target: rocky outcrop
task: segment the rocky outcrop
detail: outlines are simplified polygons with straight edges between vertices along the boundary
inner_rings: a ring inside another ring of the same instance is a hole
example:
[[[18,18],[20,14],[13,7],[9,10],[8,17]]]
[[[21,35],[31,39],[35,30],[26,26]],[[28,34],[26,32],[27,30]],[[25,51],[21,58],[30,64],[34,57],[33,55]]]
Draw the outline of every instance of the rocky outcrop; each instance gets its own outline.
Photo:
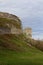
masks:
[[[10,13],[0,12],[0,34],[21,34],[22,32],[22,28],[21,21],[16,15],[8,14]]]

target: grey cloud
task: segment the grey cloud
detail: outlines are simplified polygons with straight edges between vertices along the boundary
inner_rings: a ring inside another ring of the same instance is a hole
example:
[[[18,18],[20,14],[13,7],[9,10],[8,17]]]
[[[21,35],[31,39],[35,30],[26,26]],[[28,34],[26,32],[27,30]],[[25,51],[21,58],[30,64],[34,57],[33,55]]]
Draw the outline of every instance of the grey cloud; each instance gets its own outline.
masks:
[[[15,14],[20,17],[21,17],[21,19],[23,23],[23,27],[27,27],[28,26],[32,27],[34,33],[34,30],[36,32],[37,31],[38,32],[39,28],[41,30],[42,29],[43,31],[43,0],[0,0],[0,11],[5,11],[10,13]],[[42,36],[43,34],[41,35],[40,33],[40,36]],[[41,34],[42,32],[39,31]],[[36,34],[38,34],[37,32]],[[37,27],[36,28],[36,26],[37,26]],[[37,38],[37,35],[36,36]]]
[[[5,1],[5,4],[2,6],[5,8],[11,8],[9,9],[13,8],[11,9],[16,10],[16,12],[18,15],[19,13],[22,18],[22,14],[24,18],[29,16],[32,17],[39,15],[43,15],[43,6],[42,8],[43,4],[43,0],[17,0],[19,1],[15,0],[16,1],[12,0],[8,0],[7,3],[5,0],[2,1],[3,3]],[[19,12],[20,10],[20,14]],[[26,16],[25,17],[25,15],[26,15]]]

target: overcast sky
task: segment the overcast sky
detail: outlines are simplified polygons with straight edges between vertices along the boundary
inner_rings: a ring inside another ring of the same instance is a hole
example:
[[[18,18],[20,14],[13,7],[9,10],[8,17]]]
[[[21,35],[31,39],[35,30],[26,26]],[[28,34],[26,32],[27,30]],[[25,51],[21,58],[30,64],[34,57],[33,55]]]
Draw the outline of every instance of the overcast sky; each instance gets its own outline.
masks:
[[[8,12],[16,15],[19,16],[22,22],[23,26],[23,28],[27,27],[31,27],[32,29],[34,39],[35,38],[39,39],[43,39],[43,0],[0,0],[0,11],[4,12]]]

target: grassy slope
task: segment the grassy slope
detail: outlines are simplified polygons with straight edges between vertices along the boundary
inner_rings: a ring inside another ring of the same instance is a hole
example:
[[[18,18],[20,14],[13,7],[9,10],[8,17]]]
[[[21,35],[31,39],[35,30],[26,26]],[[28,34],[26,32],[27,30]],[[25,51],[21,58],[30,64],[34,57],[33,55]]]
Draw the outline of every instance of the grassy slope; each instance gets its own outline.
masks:
[[[39,50],[33,47],[28,45],[27,42],[24,41],[24,39],[23,35],[18,35],[20,36],[16,35],[18,36],[14,35],[0,35],[0,65],[43,65],[43,52],[42,52]],[[5,21],[10,22],[11,22],[11,20],[3,18],[4,19],[0,18],[0,23],[1,23],[0,26],[3,26],[2,23],[4,24],[4,22],[7,22]],[[18,27],[16,28],[20,28],[19,27],[19,25],[12,22],[12,23]],[[13,20],[12,19],[12,21],[13,21]],[[1,21],[2,21],[3,22],[1,22]],[[17,26],[17,25],[18,25],[18,26]]]
[[[39,64],[39,65],[43,65],[43,52],[40,51],[41,51],[33,47],[30,47],[26,44],[26,42],[23,40],[23,36],[21,35],[20,36],[15,36],[15,35],[3,35],[4,36],[0,35],[0,46],[1,46],[1,48],[0,48],[0,65],[38,65]],[[5,44],[6,41],[6,44],[12,44],[11,46],[8,45],[6,46],[6,45],[4,46],[3,44]],[[5,47],[5,48],[2,48],[2,47]],[[13,47],[11,48],[11,47]],[[11,50],[11,49],[13,49]],[[8,42],[9,42],[9,43]],[[2,44],[2,45],[1,44]],[[9,47],[8,46],[9,46]],[[15,46],[16,46],[16,47]]]
[[[32,49],[28,49],[30,50],[27,52],[17,52],[9,50],[0,50],[0,65],[39,65],[37,64],[42,65],[43,65],[43,53],[35,49],[36,50]]]

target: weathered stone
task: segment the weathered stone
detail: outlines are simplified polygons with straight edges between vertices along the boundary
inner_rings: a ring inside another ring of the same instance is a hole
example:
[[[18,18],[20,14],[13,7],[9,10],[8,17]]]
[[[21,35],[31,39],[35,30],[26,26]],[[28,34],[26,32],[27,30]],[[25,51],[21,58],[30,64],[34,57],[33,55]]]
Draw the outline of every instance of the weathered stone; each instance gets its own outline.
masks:
[[[32,29],[30,28],[25,28],[23,31],[24,35],[25,33],[26,38],[32,38]]]
[[[16,16],[8,13],[0,12],[0,34],[21,34],[22,33],[22,29],[21,20]]]

